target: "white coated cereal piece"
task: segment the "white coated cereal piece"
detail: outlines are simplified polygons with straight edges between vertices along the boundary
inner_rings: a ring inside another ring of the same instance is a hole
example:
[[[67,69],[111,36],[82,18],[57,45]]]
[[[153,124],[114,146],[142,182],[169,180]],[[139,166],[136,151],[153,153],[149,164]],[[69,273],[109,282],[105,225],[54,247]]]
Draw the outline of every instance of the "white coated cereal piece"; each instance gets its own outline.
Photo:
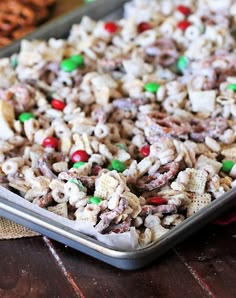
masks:
[[[95,89],[94,91],[94,95],[96,103],[101,105],[104,106],[108,104],[109,103],[111,94],[110,91],[109,87],[103,86],[102,85],[99,89]]]
[[[172,0],[167,0],[160,3],[160,5],[161,13],[166,16],[170,15],[173,11],[174,9],[174,4]]]
[[[8,142],[16,147],[19,147],[24,145],[26,141],[25,138],[19,135],[15,135],[14,137],[8,140]]]
[[[230,111],[234,118],[236,118],[236,104],[232,104],[234,105],[230,105]]]
[[[125,162],[131,159],[131,155],[129,153],[122,149],[118,149],[116,154],[114,155],[114,159],[117,159],[122,162]]]
[[[162,87],[161,85],[157,91],[156,98],[157,98],[157,102],[162,102],[166,97],[166,88],[163,84]]]
[[[137,164],[138,177],[139,177],[143,176],[147,171],[148,173],[149,168],[152,166],[153,162],[153,157],[149,156],[144,158]]]
[[[109,126],[105,124],[99,123],[98,123],[94,129],[94,133],[95,137],[99,138],[97,139],[102,139],[106,138],[109,134]]]
[[[194,25],[190,25],[185,31],[185,37],[190,41],[194,40],[199,37],[200,33],[201,35],[200,29],[199,27]]]
[[[0,153],[0,164],[2,164],[3,163],[5,159],[5,155],[1,152]]]
[[[233,103],[235,102],[234,98],[231,97],[226,95],[227,96],[221,95],[216,97],[216,102],[224,106],[227,105],[235,104]]]
[[[65,123],[60,119],[56,119],[52,121],[52,125],[54,128],[55,135],[59,138],[62,139],[62,138],[71,136],[71,131],[67,124]]]
[[[158,160],[149,168],[148,173],[149,175],[153,175],[156,174],[161,165],[161,162]]]
[[[0,139],[0,152],[5,153],[12,150],[14,147],[15,146],[6,141]]]
[[[176,207],[180,207],[182,204],[182,200],[181,199],[177,197],[174,197],[168,200],[168,204],[178,206]]]
[[[99,144],[99,153],[109,160],[111,160],[109,161],[113,160],[113,156],[111,152],[109,151],[108,147],[104,144]]]
[[[232,147],[224,149],[223,149],[221,153],[225,156],[225,159],[230,159],[234,161],[236,161],[236,146],[232,146]]]
[[[49,187],[51,190],[52,188],[52,196],[55,202],[59,203],[68,202],[68,198],[65,197],[64,187],[65,183],[63,181],[56,179],[54,179],[50,182]]]
[[[141,206],[139,200],[139,198],[134,194],[129,191],[125,191],[122,195],[124,197],[128,200],[128,204],[133,210],[132,214],[130,215],[134,218],[136,218],[141,211]]]
[[[157,36],[157,32],[156,34],[155,30],[148,30],[140,34],[139,35],[135,40],[136,45],[139,46],[145,47],[151,45],[155,42]]]
[[[78,221],[84,221],[91,222],[94,226],[97,222],[97,217],[100,211],[100,207],[98,205],[92,204],[88,204],[85,208],[81,208],[77,209],[75,213],[76,219]]]
[[[171,183],[171,187],[173,190],[180,191],[184,191],[185,190],[185,186],[184,185],[179,183],[175,181]]]
[[[42,41],[35,41],[31,42],[26,40],[23,40],[21,44],[21,50],[18,57],[18,63],[21,65],[28,66],[32,66],[42,60],[42,57],[40,51],[38,51],[38,50],[43,43]]]
[[[211,195],[206,193],[204,194],[193,194],[191,203],[188,205],[187,210],[187,217],[189,217],[191,216],[204,207],[206,207],[211,201]]]
[[[229,174],[230,176],[231,177],[235,179],[236,177],[236,163],[232,168]]]
[[[220,152],[221,148],[220,144],[215,140],[212,138],[208,136],[206,136],[205,141],[205,143],[208,147],[209,148],[213,151],[216,152]]]
[[[35,133],[39,130],[39,122],[35,119],[30,119],[24,122],[24,130],[25,134],[29,141],[33,141]]]
[[[193,192],[200,194],[202,194],[205,192],[205,188],[207,180],[207,176],[208,176],[207,172],[203,170],[199,170],[187,168],[186,171],[189,175],[189,181],[185,188],[187,192],[188,191]]]
[[[141,226],[143,223],[143,219],[142,218],[138,216],[139,217],[135,217],[137,218],[133,219],[132,225],[133,223],[133,226],[137,228]]]
[[[87,203],[86,193],[84,191],[80,190],[79,186],[75,183],[68,181],[64,186],[64,194],[67,202],[68,201],[73,206],[74,206],[77,208],[85,206]]]
[[[132,139],[132,143],[139,148],[141,148],[144,143],[145,143],[145,138],[142,134],[139,134],[135,135]]]
[[[50,127],[46,129],[41,129],[35,132],[34,137],[34,141],[36,144],[40,144],[41,145],[44,139],[48,137],[51,137],[52,136],[54,131],[53,127]]]
[[[124,93],[129,95],[131,98],[134,97],[139,97],[143,90],[143,82],[141,80],[132,78],[133,77],[125,76],[124,75],[122,89]]]
[[[230,9],[232,3],[231,2],[233,1],[229,0],[222,1],[220,0],[208,0],[208,5],[211,11],[220,13],[218,12],[224,11]]]
[[[186,171],[183,171],[179,172],[177,177],[175,181],[171,183],[171,188],[174,190],[179,191],[183,191],[185,190],[187,185],[188,185],[190,177],[189,173],[186,172]]]
[[[53,163],[52,167],[54,171],[58,173],[63,172],[68,170],[68,163],[64,161],[59,162]]]
[[[87,176],[91,173],[92,164],[90,163],[86,163],[80,166],[80,167],[75,169],[75,168],[72,167],[69,171],[69,173],[76,173],[76,175]]]
[[[207,157],[203,155],[200,155],[195,165],[195,168],[199,170],[204,170],[210,174],[211,176],[215,176],[213,175],[218,174],[223,164],[213,159]]]
[[[20,134],[21,134],[23,130],[22,123],[18,120],[14,120],[13,123],[13,127],[16,132]]]
[[[117,207],[118,207],[120,199],[120,195],[122,194],[118,194],[117,191],[113,194],[112,194],[108,202],[108,206],[107,204],[108,209],[112,210],[116,208]]]
[[[235,17],[236,17],[236,3],[232,5],[231,4],[230,11],[229,9],[230,15],[231,15]]]
[[[123,54],[128,54],[135,46],[134,42],[129,43],[125,42],[125,41],[121,36],[117,35],[115,35],[112,40],[114,46],[116,46],[122,50]]]
[[[61,138],[60,142],[59,146],[60,144],[60,151],[66,154],[68,154],[70,151],[72,146],[72,142],[70,137],[68,135],[66,138],[66,136],[62,138]]]
[[[29,189],[25,194],[24,198],[27,200],[32,202],[35,198],[38,198],[46,195],[48,190],[47,189],[33,188],[34,189]]]
[[[211,178],[207,183],[207,186],[206,191],[209,192],[213,193],[213,194],[219,190],[220,188],[220,179],[219,175],[215,174],[217,175],[215,175],[212,177]]]
[[[202,113],[209,112],[213,112],[215,108],[216,92],[215,90],[203,91],[197,91],[189,90],[189,98],[191,102],[192,106],[192,111],[195,112],[204,112]]]
[[[152,242],[152,233],[150,229],[148,228],[146,228],[144,232],[139,235],[139,241],[138,239],[140,247],[145,247]]]
[[[56,214],[65,218],[68,218],[68,210],[67,203],[65,202],[58,204],[54,206],[49,206],[47,209],[47,210]]]
[[[224,131],[223,135],[222,135],[219,137],[222,142],[222,143],[227,144],[233,144],[235,140],[235,135],[233,130],[232,129],[228,129]]]
[[[71,155],[77,150],[85,150],[90,156],[93,152],[90,142],[90,138],[87,134],[83,133],[82,135],[76,134],[74,134],[72,138],[75,143],[75,144],[71,149]]]
[[[96,76],[91,79],[91,82],[94,88],[99,90],[101,87],[116,88],[118,87],[118,85],[116,81],[110,76],[112,75],[106,74],[101,75],[97,74]]]
[[[13,126],[13,122],[15,118],[13,106],[11,105],[7,102],[6,101],[0,100],[0,139],[5,140],[7,140],[13,137],[14,135],[14,133],[12,129]]]
[[[101,166],[105,163],[106,160],[104,156],[100,154],[92,154],[89,159],[88,162],[89,164],[93,164],[93,163],[97,164]]]
[[[9,178],[10,183],[9,181],[9,186],[16,190],[18,190],[21,194],[21,195],[25,196],[26,192],[30,189],[29,186],[26,181],[22,180],[10,180]]]
[[[8,159],[2,163],[1,168],[3,172],[7,175],[12,175],[16,174],[19,168],[19,167],[23,166],[24,162],[24,160],[23,159],[19,157],[20,158],[15,157],[17,158],[12,158]]]
[[[129,167],[123,172],[123,175],[127,177],[131,177],[135,178],[138,177],[138,173],[137,162],[136,160],[133,160]]]
[[[28,184],[33,188],[35,189],[48,190],[50,182],[50,178],[49,178],[45,176],[39,176],[34,178],[33,179],[33,176],[31,180],[28,180]]]
[[[151,229],[151,239],[153,242],[157,240],[160,240],[158,239],[170,230],[165,228],[161,225],[157,225]]]
[[[220,183],[221,187],[223,187],[225,191],[229,191],[230,189],[230,187],[232,183],[232,178],[228,176],[227,176],[220,178]]]
[[[160,224],[161,222],[160,218],[158,216],[149,214],[145,219],[144,222],[144,226],[150,229],[151,229]]]
[[[17,80],[16,78],[16,74],[11,65],[10,64],[10,59],[8,58],[2,58],[0,62],[0,88],[8,88],[15,84]]]
[[[109,199],[113,194],[115,192],[119,182],[108,173],[106,175],[105,173],[96,179],[95,184],[95,191],[94,195],[103,199]]]
[[[123,62],[123,66],[125,70],[127,75],[134,77],[134,78],[142,76],[145,74],[145,65],[143,59],[136,57],[131,58],[133,59],[128,60],[124,60]]]
[[[162,225],[165,226],[176,226],[182,222],[183,222],[185,218],[184,217],[183,215],[179,214],[171,214],[173,215],[168,215],[163,218],[161,222]]]

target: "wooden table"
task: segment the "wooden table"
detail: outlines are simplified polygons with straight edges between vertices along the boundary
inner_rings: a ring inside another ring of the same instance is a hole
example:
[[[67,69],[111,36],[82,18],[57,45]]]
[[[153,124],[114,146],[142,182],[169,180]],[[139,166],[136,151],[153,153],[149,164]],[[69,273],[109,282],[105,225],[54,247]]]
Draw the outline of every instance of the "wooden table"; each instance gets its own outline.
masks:
[[[0,298],[6,298],[42,298],[66,298],[83,297],[90,298],[121,297],[144,298],[148,297],[169,298],[178,297],[202,298],[207,297],[230,298],[236,297],[236,223],[222,227],[210,225],[188,239],[183,243],[145,268],[134,271],[124,271],[117,269],[58,243],[41,236],[37,237],[13,240],[0,241]],[[78,6],[83,1],[75,0],[59,0],[53,15],[57,16]]]
[[[143,298],[153,297],[164,298],[194,297],[199,298],[209,297],[230,298],[236,297],[236,222],[228,226],[221,227],[210,225],[205,228],[145,268],[133,271],[125,271],[119,270],[70,248],[41,236],[24,239],[0,241],[0,298],[16,298],[20,297],[35,298],[41,297],[50,298],[56,297],[63,298],[85,297],[90,298],[100,297]]]

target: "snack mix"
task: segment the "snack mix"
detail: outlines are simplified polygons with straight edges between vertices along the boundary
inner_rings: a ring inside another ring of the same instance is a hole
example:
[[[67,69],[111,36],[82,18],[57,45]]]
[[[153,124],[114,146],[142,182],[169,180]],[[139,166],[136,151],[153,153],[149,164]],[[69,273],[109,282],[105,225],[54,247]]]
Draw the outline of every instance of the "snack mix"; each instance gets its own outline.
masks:
[[[118,21],[95,21],[85,15],[79,24],[73,25],[67,40],[58,39],[22,41],[20,52],[0,61],[0,181],[2,185],[16,192],[30,202],[73,221],[91,222],[97,232],[103,234],[124,233],[134,229],[138,236],[140,247],[147,246],[165,233],[231,189],[236,183],[236,43],[233,29],[236,24],[236,3],[232,0],[194,0],[177,1],[134,0],[124,5],[124,18]]]

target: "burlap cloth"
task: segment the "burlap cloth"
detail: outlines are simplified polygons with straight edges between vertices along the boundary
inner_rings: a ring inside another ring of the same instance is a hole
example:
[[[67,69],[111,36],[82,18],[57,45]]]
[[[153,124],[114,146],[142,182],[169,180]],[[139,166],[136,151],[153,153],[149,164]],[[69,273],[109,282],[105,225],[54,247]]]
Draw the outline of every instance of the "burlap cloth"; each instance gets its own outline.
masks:
[[[15,239],[25,237],[30,237],[39,235],[39,234],[28,229],[24,227],[6,219],[0,217],[0,240],[7,239]]]

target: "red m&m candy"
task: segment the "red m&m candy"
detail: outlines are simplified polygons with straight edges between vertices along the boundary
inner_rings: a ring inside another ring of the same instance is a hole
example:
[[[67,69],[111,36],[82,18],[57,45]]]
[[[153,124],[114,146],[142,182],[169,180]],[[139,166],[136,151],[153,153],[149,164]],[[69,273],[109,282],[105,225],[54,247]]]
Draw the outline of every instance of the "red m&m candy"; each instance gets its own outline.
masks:
[[[147,201],[149,204],[158,205],[166,204],[168,202],[165,198],[159,197],[151,197],[153,198],[149,198]]]
[[[81,161],[83,162],[87,162],[89,158],[89,156],[86,151],[82,150],[78,150],[74,152],[71,157],[71,161],[74,163]]]
[[[184,15],[187,16],[191,14],[191,9],[188,7],[183,5],[179,5],[177,8],[178,11]]]
[[[104,25],[105,30],[110,33],[115,33],[118,29],[118,27],[116,23],[112,22],[106,22]]]
[[[57,99],[53,99],[51,102],[51,106],[55,109],[58,110],[63,111],[66,105],[63,101]]]
[[[140,151],[142,155],[146,157],[149,156],[150,152],[150,146],[149,145],[145,145],[141,147]]]
[[[188,21],[186,20],[182,20],[184,21],[179,22],[177,26],[177,27],[183,31],[184,31],[192,24]]]
[[[53,137],[46,137],[43,141],[42,145],[46,148],[57,148],[58,146],[58,139],[57,139]]]
[[[138,32],[141,33],[151,29],[151,25],[147,22],[142,22],[138,24]]]

